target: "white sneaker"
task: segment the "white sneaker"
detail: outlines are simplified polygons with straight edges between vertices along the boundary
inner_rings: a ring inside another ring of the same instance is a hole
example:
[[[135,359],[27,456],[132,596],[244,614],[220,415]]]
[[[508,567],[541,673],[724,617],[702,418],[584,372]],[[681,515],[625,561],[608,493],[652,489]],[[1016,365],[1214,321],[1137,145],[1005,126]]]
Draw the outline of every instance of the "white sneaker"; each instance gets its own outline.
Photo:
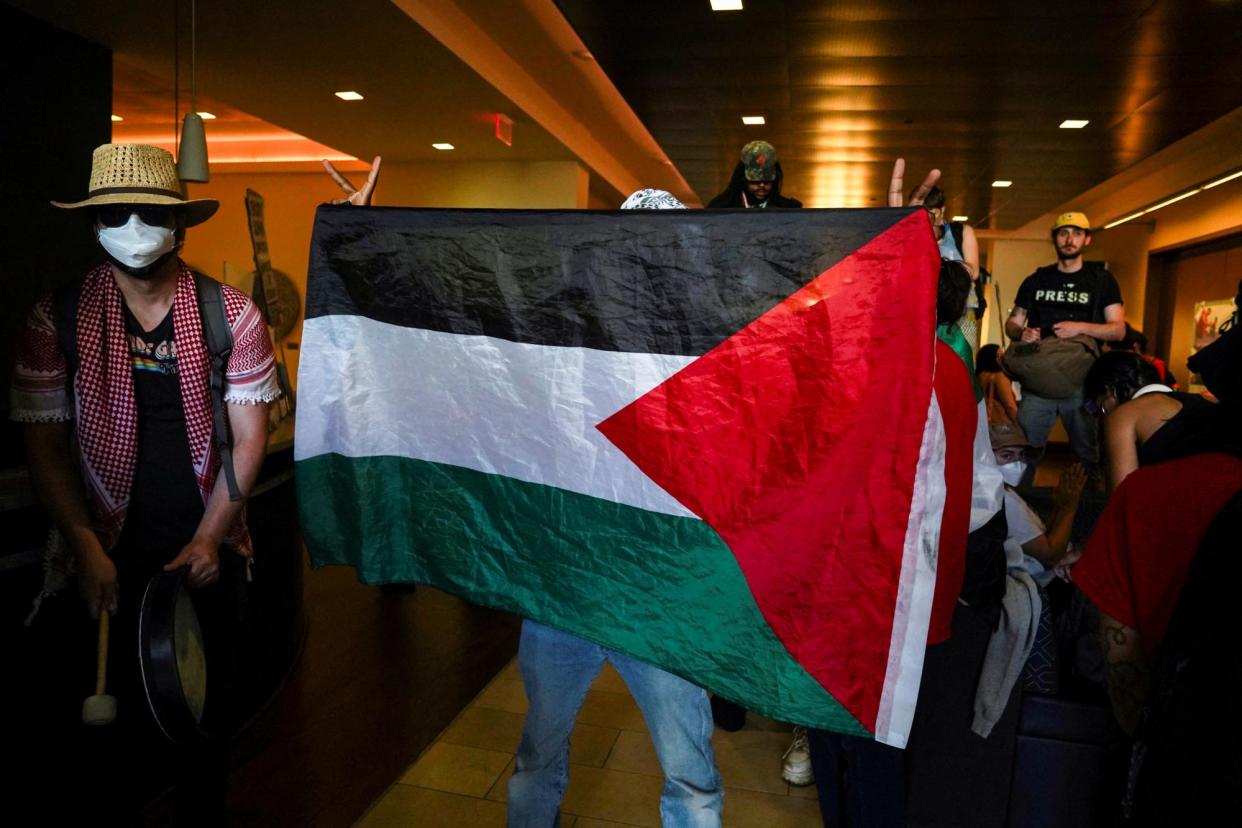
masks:
[[[782,778],[790,784],[796,786],[805,786],[814,783],[809,744],[805,728],[796,726],[793,732],[793,741],[783,755]]]

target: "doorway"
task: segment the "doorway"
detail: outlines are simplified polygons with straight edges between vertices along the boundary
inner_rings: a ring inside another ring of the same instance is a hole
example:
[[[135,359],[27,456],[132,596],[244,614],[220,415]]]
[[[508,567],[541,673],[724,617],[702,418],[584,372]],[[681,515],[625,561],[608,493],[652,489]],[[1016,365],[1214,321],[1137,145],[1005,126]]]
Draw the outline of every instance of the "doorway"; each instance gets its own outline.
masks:
[[[1227,301],[1237,296],[1242,280],[1242,233],[1236,233],[1219,239],[1149,255],[1144,322],[1144,332],[1148,335],[1150,348],[1154,354],[1164,359],[1185,390],[1190,374],[1185,362],[1195,352],[1197,303]]]

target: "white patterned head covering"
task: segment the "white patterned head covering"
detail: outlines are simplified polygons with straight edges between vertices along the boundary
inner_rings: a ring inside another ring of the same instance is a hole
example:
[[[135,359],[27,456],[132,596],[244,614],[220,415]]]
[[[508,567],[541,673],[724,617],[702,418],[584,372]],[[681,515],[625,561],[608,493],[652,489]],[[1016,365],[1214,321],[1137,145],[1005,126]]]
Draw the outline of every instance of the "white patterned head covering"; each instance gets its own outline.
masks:
[[[635,209],[686,209],[684,204],[665,190],[647,188],[636,191],[626,199],[620,208],[624,210]]]

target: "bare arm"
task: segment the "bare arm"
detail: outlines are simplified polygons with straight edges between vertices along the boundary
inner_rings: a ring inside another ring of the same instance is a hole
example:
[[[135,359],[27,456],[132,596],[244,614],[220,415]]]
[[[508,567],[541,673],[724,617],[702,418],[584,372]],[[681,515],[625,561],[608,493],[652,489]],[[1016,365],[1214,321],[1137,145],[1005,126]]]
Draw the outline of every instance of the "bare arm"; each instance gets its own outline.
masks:
[[[58,423],[27,423],[24,430],[30,474],[38,496],[74,555],[77,566],[79,591],[92,617],[98,617],[101,608],[113,614],[117,609],[117,575],[115,566],[105,551],[95,531],[87,509],[80,472],[73,461],[71,450],[72,422]]]
[[[1101,612],[1100,617],[1100,643],[1107,665],[1107,686],[1115,717],[1123,729],[1132,736],[1138,725],[1148,692],[1149,666],[1137,631]]]
[[[1104,307],[1105,322],[1101,323],[1075,322],[1061,322],[1054,325],[1053,330],[1058,337],[1070,337],[1081,334],[1086,334],[1098,339],[1108,341],[1121,341],[1125,335],[1124,309],[1121,304],[1114,304]]]
[[[1018,306],[1014,306],[1005,324],[1005,331],[1011,340],[1016,341],[1020,340],[1025,342],[1036,341],[1040,338],[1040,328],[1030,328],[1026,326],[1028,315],[1027,309]]]
[[[1016,420],[1018,412],[1018,404],[1014,392],[1012,384],[1008,377],[1002,374],[995,385],[998,390],[999,400],[1011,420]]]
[[[255,483],[265,455],[267,436],[267,403],[243,404],[228,403],[228,413],[233,439],[233,460],[237,484],[242,497],[238,502],[230,501],[227,483],[222,472],[218,476],[203,516],[192,540],[165,569],[170,571],[188,563],[191,568],[187,581],[192,586],[204,586],[218,579],[218,550],[241,510]]]
[[[967,225],[963,225],[962,253],[963,263],[971,275],[972,281],[977,280],[979,275],[979,255],[977,239],[973,227]]]
[[[1054,508],[1045,534],[1023,545],[1023,551],[1051,569],[1064,563],[1074,520],[1086,481],[1086,472],[1082,465],[1075,463],[1062,474],[1054,494]]]

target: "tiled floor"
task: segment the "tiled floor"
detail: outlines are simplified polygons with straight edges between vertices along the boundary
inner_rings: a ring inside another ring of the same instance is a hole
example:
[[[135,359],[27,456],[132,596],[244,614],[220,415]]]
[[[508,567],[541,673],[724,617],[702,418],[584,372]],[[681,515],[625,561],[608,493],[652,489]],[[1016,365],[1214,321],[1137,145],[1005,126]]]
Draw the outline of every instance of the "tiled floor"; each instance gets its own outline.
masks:
[[[363,828],[414,826],[425,828],[504,825],[506,787],[527,704],[515,661],[497,676],[357,824]],[[620,676],[607,665],[587,695],[571,743],[571,779],[562,804],[562,828],[608,828],[612,826],[660,826],[658,803],[663,777],[642,717]],[[726,788],[724,825],[746,828],[815,828],[820,822],[814,787],[789,787],[780,777],[781,757],[791,738],[787,727],[751,714],[744,730],[734,733],[715,731],[715,752]]]

